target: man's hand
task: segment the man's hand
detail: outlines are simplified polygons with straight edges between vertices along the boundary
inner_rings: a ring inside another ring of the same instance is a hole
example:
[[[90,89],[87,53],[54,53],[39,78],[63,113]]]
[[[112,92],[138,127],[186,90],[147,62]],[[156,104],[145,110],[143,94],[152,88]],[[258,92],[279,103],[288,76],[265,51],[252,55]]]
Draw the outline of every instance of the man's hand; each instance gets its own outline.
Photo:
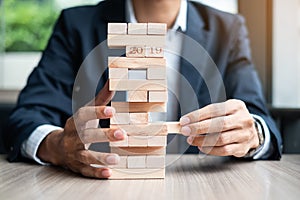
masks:
[[[115,154],[96,152],[88,150],[85,146],[91,143],[123,140],[127,136],[121,129],[98,128],[99,119],[104,119],[111,118],[115,111],[112,107],[106,107],[105,105],[109,102],[113,95],[113,93],[108,90],[108,84],[107,82],[103,89],[99,93],[95,99],[86,106],[81,108],[71,117],[67,121],[63,130],[54,131],[47,136],[41,144],[38,151],[38,157],[44,161],[49,162],[55,165],[62,166],[88,177],[103,178],[107,178],[111,175],[111,171],[108,167],[99,168],[91,167],[90,164],[105,165],[113,165],[119,163],[119,156]]]
[[[258,147],[259,143],[259,139],[257,134],[253,117],[251,116],[243,102],[239,100],[229,100],[223,103],[212,104],[181,117],[180,122],[182,126],[181,131],[183,135],[188,136],[187,141],[190,145],[198,146],[199,150],[207,154],[222,156],[228,156],[232,155],[237,157],[241,157],[246,155],[250,149]]]

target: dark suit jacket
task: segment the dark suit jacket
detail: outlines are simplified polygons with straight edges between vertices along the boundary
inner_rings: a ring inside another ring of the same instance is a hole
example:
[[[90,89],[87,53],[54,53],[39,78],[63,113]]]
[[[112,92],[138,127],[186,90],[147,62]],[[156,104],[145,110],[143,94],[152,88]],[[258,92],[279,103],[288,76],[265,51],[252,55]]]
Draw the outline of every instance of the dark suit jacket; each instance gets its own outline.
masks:
[[[5,141],[9,154],[9,161],[15,161],[22,160],[20,149],[22,142],[27,139],[36,127],[45,124],[51,124],[63,127],[66,121],[78,107],[89,101],[95,94],[94,88],[97,84],[96,92],[102,87],[108,77],[106,71],[100,80],[101,72],[105,71],[107,64],[106,57],[109,52],[102,48],[96,50],[97,57],[90,62],[84,62],[84,67],[90,70],[81,70],[80,67],[87,55],[98,45],[107,38],[107,22],[125,22],[124,0],[107,0],[95,6],[87,6],[68,9],[62,12],[57,22],[47,47],[44,52],[41,60],[30,76],[26,86],[22,91],[19,97],[17,106],[11,116],[5,135]],[[253,66],[247,33],[242,17],[226,13],[195,3],[188,2],[188,18],[186,35],[206,50],[218,68],[213,73],[211,63],[207,57],[203,58],[203,52],[193,51],[198,48],[189,45],[184,41],[181,63],[181,72],[195,92],[197,100],[197,107],[190,106],[189,98],[181,93],[182,107],[180,115],[206,105],[232,98],[243,100],[252,114],[256,114],[262,117],[270,128],[272,147],[264,159],[279,159],[281,155],[282,143],[280,134],[266,109],[260,83],[257,75]],[[191,63],[201,63],[199,73]],[[73,83],[79,70],[81,75],[78,82]],[[223,81],[213,77],[217,71]],[[193,153],[196,148],[187,150]],[[216,87],[208,89],[208,85]],[[76,97],[72,102],[72,95]],[[76,90],[73,94],[73,85]]]

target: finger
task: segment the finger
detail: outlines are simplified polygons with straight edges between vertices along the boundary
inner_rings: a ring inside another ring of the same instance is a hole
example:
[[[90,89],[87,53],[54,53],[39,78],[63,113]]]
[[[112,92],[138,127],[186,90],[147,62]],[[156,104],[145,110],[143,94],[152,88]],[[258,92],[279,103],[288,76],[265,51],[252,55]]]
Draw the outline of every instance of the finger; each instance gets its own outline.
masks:
[[[236,112],[241,109],[245,109],[245,105],[243,101],[237,100],[233,99],[235,100],[229,100],[225,102],[221,103],[211,104],[200,109],[187,114],[181,117],[180,122],[181,126],[188,124],[212,118],[224,116],[235,113]]]
[[[81,139],[84,144],[100,142],[116,141],[123,140],[127,137],[127,135],[124,131],[120,129],[102,128],[92,128],[90,129],[83,129],[85,130],[81,131],[80,136]]]
[[[219,147],[198,147],[200,151],[206,154],[218,156],[229,156],[242,157],[246,155],[248,153],[249,149],[246,144],[238,144],[234,143],[236,144],[231,144]]]
[[[184,126],[181,129],[181,133],[186,136],[199,134],[214,133],[219,133],[224,132],[229,130],[238,129],[242,128],[240,124],[241,123],[237,123],[238,118],[234,115],[230,115],[228,116],[218,117],[211,119],[209,119],[194,123]]]
[[[86,123],[91,120],[98,119],[106,119],[110,118],[114,115],[115,111],[116,110],[112,107],[104,106],[86,106],[79,109],[74,116],[74,118],[76,121],[76,122],[81,124]]]
[[[87,150],[81,150],[76,153],[76,160],[86,165],[94,164],[103,165],[115,165],[119,163],[120,157],[116,154],[110,153],[106,153],[98,152]]]
[[[94,99],[87,104],[87,106],[102,106],[106,105],[110,102],[114,95],[116,93],[112,91],[109,91],[109,82],[107,81],[101,90]]]
[[[250,134],[244,133],[240,130],[233,130],[229,131],[220,133],[214,133],[210,134],[193,136],[189,136],[187,139],[187,141],[190,145],[202,147],[220,146],[224,146],[230,144],[237,143],[241,143],[245,142],[249,140]]]
[[[84,176],[94,178],[108,178],[110,177],[112,173],[111,169],[107,168],[100,168],[90,167],[92,166],[82,164],[80,169],[80,173]]]

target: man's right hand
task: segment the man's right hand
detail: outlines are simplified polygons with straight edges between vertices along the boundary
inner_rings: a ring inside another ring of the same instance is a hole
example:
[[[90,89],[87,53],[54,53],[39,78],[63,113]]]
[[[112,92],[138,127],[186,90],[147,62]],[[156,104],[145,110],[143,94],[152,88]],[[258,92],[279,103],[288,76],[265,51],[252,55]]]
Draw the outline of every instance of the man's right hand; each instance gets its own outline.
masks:
[[[105,106],[109,102],[113,95],[113,93],[108,90],[108,84],[107,82],[103,89],[99,93],[93,102],[94,105],[91,103],[81,108],[71,117],[67,121],[63,130],[52,131],[43,141],[40,145],[38,152],[38,156],[41,160],[60,166],[66,167],[74,172],[82,174],[84,176],[98,178],[107,178],[111,176],[111,171],[108,167],[98,168],[92,167],[91,164],[104,165],[116,165],[119,161],[119,156],[116,154],[97,152],[86,149],[85,146],[91,143],[100,142],[117,141],[124,140],[127,135],[121,129],[98,128],[98,120],[111,118],[115,112],[114,108]]]

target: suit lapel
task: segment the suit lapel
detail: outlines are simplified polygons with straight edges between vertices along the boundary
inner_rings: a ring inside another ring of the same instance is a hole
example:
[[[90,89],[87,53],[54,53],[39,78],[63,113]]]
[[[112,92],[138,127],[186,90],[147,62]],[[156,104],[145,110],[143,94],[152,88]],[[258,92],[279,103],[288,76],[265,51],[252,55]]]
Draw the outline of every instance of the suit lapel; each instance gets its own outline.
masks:
[[[192,40],[196,42],[206,49],[206,40],[208,33],[205,27],[205,23],[203,18],[199,12],[193,4],[190,1],[188,5],[187,30],[184,34],[185,34],[183,41],[180,65],[181,80],[180,81],[180,107],[181,113],[178,113],[179,117],[182,115],[192,111],[199,108],[199,93],[203,80],[198,71],[190,62],[195,63],[199,63],[203,62],[201,56],[197,56],[197,52],[193,52],[190,44]],[[204,68],[201,69],[204,73]]]

